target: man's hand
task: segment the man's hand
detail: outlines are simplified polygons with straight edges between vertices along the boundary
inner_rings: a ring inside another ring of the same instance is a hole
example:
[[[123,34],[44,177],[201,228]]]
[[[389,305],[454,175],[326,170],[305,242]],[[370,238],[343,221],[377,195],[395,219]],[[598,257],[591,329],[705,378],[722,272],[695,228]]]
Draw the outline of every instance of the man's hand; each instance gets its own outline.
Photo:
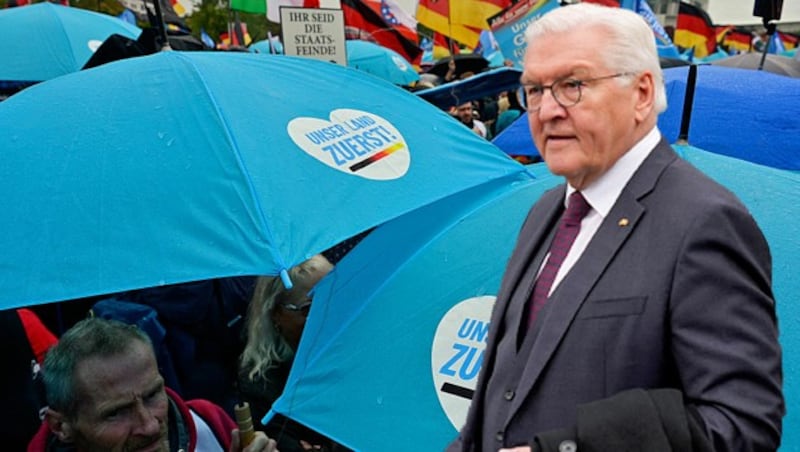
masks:
[[[251,443],[245,447],[241,449],[239,430],[235,428],[232,432],[232,437],[231,446],[228,452],[278,452],[276,441],[267,437],[263,432],[256,432],[255,437]]]
[[[516,447],[508,449],[508,448],[501,449],[497,452],[532,452],[531,448],[528,446],[518,446],[520,447]]]

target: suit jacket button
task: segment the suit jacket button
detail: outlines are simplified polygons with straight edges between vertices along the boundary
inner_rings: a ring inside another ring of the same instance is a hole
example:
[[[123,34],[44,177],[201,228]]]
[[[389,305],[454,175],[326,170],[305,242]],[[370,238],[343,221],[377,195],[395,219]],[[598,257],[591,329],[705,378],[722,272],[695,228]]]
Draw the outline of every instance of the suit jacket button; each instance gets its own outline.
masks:
[[[514,398],[515,394],[514,391],[510,390],[509,390],[504,393],[504,399],[508,401],[510,401]]]
[[[571,440],[565,440],[560,443],[558,447],[558,451],[561,452],[577,452],[577,446],[575,442]]]
[[[503,442],[504,438],[504,432],[502,431],[498,431],[495,437],[498,442]]]

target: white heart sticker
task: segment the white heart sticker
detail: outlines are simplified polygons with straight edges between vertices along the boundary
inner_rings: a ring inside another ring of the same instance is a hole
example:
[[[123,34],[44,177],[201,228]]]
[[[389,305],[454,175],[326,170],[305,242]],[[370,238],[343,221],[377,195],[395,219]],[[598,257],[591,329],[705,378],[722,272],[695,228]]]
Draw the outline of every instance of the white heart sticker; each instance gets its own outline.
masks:
[[[485,295],[464,300],[455,305],[442,317],[436,330],[432,346],[431,361],[435,390],[443,410],[455,429],[459,431],[466,421],[468,411],[477,383],[479,372],[481,368],[487,339],[492,308],[495,302],[495,295]]]
[[[397,67],[399,69],[402,71],[407,71],[409,68],[406,62],[403,58],[396,55],[392,55],[391,58],[393,62]]]
[[[87,45],[90,51],[93,53],[102,45],[103,41],[94,39],[92,40],[87,41]]]
[[[374,180],[389,180],[399,178],[406,174],[410,164],[410,155],[406,142],[398,130],[385,119],[377,115],[355,109],[338,109],[331,112],[329,120],[306,117],[294,118],[288,125],[287,129],[291,138],[304,152],[330,167],[346,173]]]

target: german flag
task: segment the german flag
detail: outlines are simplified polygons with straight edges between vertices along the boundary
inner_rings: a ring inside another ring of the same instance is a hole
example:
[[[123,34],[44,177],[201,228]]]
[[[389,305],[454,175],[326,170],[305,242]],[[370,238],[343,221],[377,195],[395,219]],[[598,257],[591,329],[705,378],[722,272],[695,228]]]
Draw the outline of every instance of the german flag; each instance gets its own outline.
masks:
[[[385,21],[412,42],[419,42],[419,37],[416,28],[417,22],[415,18],[403,10],[396,4],[394,0],[364,0],[365,4],[378,14],[382,16]]]
[[[683,48],[694,48],[694,56],[700,58],[705,57],[715,52],[716,48],[716,36],[715,29],[711,20],[705,11],[698,7],[684,2],[680,2],[679,12],[674,37],[674,43]]]
[[[451,56],[460,54],[460,49],[454,41],[438,32],[433,32],[433,55],[434,61]]]
[[[347,39],[361,39],[373,41],[382,46],[393,50],[397,52],[413,64],[419,64],[422,56],[422,49],[415,43],[408,39],[396,29],[386,22],[380,14],[374,11],[360,0],[341,0],[341,6],[344,13],[345,33]]]
[[[450,1],[450,22],[480,29],[489,29],[488,18],[495,15],[511,5],[513,0],[477,0],[467,1]]]
[[[747,31],[739,29],[731,25],[719,26],[715,27],[717,37],[716,41],[718,45],[728,50],[735,50],[740,53],[745,52],[750,52],[752,49],[752,43],[753,37],[751,33]]]
[[[450,18],[450,4],[449,0],[420,0],[417,9],[416,17],[419,23],[438,33],[451,38],[471,48],[475,47],[479,41],[481,29],[453,23]]]
[[[791,50],[797,47],[800,40],[800,36],[788,33],[781,32],[777,30],[776,32],[783,43],[785,50]]]
[[[434,31],[449,37],[470,48],[476,47],[480,39],[480,32],[484,29],[489,29],[488,18],[500,12],[512,4],[513,0],[420,0],[417,9],[417,21]]]

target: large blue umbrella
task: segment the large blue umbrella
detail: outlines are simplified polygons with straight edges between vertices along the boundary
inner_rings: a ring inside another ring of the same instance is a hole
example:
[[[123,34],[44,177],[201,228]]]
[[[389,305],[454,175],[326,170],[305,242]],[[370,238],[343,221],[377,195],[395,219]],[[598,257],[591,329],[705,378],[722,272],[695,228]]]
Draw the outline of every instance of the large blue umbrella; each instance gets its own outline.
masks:
[[[421,78],[415,70],[410,62],[401,55],[393,50],[371,42],[360,40],[346,40],[347,64],[348,66],[374,75],[397,85],[406,86],[412,85]]]
[[[749,209],[767,238],[773,259],[773,288],[776,301],[781,345],[783,349],[783,359],[784,393],[787,405],[787,414],[783,421],[782,451],[800,451],[800,412],[800,325],[800,280],[797,276],[798,258],[800,254],[800,207],[796,197],[800,191],[800,173],[772,168],[702,150],[692,146],[675,146],[676,150],[687,160],[736,194]]]
[[[374,230],[342,260],[316,290],[314,301],[284,394],[274,405],[274,410],[298,420],[356,450],[443,450],[465,419],[470,399],[468,394],[475,386],[489,317],[502,273],[515,241],[515,237],[529,209],[543,192],[561,180],[546,173],[538,179],[526,174],[512,176],[458,194],[400,217]]]
[[[7,199],[0,217],[5,227],[0,239],[0,307],[4,308],[200,279],[251,274],[274,275],[355,234],[428,203],[511,174],[523,172],[523,167],[440,111],[406,91],[368,75],[330,63],[292,57],[244,53],[171,51],[119,61],[38,84],[0,103],[0,156],[0,191]]]
[[[393,220],[372,232],[316,287],[313,305],[285,392],[273,408],[358,450],[407,450],[412,443],[419,450],[442,450],[463,422],[480,364],[491,306],[522,219],[544,189],[562,181],[548,173],[543,163],[529,167],[538,180],[498,181],[490,190],[488,185],[471,190]],[[773,255],[773,279],[784,358],[784,389],[789,411],[784,421],[783,449],[789,451],[800,449],[797,408],[800,402],[800,308],[795,302],[800,296],[800,279],[796,277],[797,257],[800,253],[800,205],[794,199],[800,191],[800,174],[767,167],[687,146],[675,146],[681,156],[736,193],[750,209],[766,235]]]
[[[800,171],[800,118],[795,112],[800,103],[800,79],[776,75],[768,72],[703,65],[697,67],[697,74],[687,138],[689,143],[710,151],[773,167]],[[684,118],[684,101],[689,71],[689,66],[664,69],[664,74],[668,104],[667,110],[659,116],[658,125],[665,137],[672,143],[676,142],[681,132],[681,125]],[[514,155],[538,155],[528,128],[527,115],[523,115],[494,139],[493,143],[508,153]]]
[[[141,29],[112,16],[78,8],[64,6],[48,2],[43,2],[27,6],[0,10],[0,81],[39,82],[80,70],[106,38],[113,34],[118,34],[135,40],[141,34]]]

